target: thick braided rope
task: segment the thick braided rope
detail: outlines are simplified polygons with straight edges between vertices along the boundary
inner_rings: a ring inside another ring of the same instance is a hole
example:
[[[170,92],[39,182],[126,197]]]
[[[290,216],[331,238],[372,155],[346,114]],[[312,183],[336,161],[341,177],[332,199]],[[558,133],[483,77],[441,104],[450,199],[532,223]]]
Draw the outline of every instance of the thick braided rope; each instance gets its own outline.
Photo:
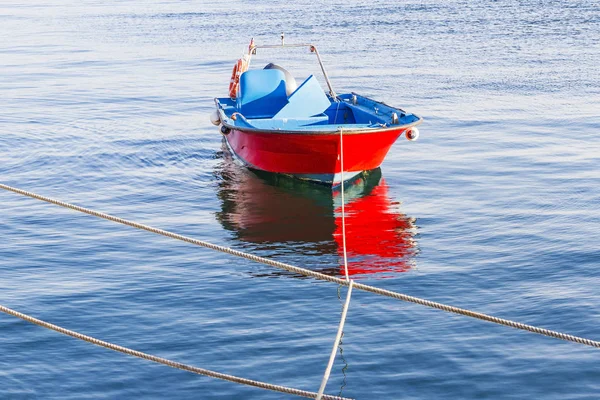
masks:
[[[50,203],[123,224],[186,242],[247,259],[306,276],[348,286],[349,281],[310,270],[246,253],[236,250],[206,242],[127,220],[46,197],[2,184],[0,184],[0,188]],[[480,313],[395,292],[355,282],[354,288],[360,290],[369,292],[449,312],[499,324],[555,338],[590,346],[600,348],[600,342],[529,325]]]
[[[240,384],[247,385],[278,392],[295,395],[308,398],[316,398],[318,394],[311,392],[301,390],[262,382],[234,376],[188,365],[127,348],[97,339],[35,318],[0,305],[0,311],[37,325],[93,344],[102,347],[136,357],[162,364],[171,367],[202,375],[220,379]],[[347,400],[344,398],[335,396],[323,395],[323,399],[340,400]]]

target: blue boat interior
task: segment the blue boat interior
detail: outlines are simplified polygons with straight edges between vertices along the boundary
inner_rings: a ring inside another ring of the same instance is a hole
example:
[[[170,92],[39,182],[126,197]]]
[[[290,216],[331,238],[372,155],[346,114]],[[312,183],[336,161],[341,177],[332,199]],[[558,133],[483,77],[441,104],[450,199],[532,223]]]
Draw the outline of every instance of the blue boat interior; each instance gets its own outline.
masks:
[[[320,131],[337,130],[341,126],[347,129],[356,129],[390,127],[394,125],[403,125],[418,121],[419,117],[404,111],[353,93],[338,95],[336,101],[324,92],[316,78],[312,74],[288,96],[286,92],[286,75],[279,69],[246,70],[240,77],[239,90],[237,99],[223,98],[216,98],[217,107],[222,111],[221,119],[229,125],[266,130],[279,130],[294,131],[299,130]]]

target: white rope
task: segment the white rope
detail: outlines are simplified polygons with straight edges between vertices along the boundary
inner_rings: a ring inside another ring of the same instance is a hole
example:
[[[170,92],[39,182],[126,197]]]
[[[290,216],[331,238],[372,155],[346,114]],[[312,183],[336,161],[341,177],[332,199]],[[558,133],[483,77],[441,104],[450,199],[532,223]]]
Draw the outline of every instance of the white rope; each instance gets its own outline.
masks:
[[[91,343],[95,345],[126,354],[158,363],[174,368],[194,373],[224,380],[236,383],[294,395],[313,399],[317,397],[317,393],[276,385],[239,377],[192,366],[173,361],[103,341],[47,322],[16,311],[4,306],[0,305],[0,311],[45,328]],[[334,396],[326,395],[322,397],[333,400],[341,400],[345,398]]]
[[[340,175],[342,227],[342,239],[343,257],[345,277],[346,282],[349,282],[349,286],[345,304],[343,306],[341,319],[339,324],[337,333],[330,356],[328,364],[324,374],[318,394],[317,400],[321,400],[331,372],[343,332],[348,308],[350,302],[351,294],[354,282],[349,277],[347,255],[345,220],[345,204],[344,181],[344,159],[343,136],[343,127],[340,127],[340,150],[339,154],[340,158]],[[334,121],[337,119],[337,109]],[[338,100],[338,111],[340,103]]]
[[[43,201],[126,225],[186,242],[257,262],[291,272],[342,285],[349,286],[350,282],[340,278],[262,257],[257,256],[222,246],[195,239],[113,216],[39,195],[2,184],[0,184],[0,188]],[[600,348],[600,341],[583,338],[496,317],[485,314],[440,303],[355,282],[353,288],[360,290],[445,311],[478,319],[563,340]]]
[[[350,280],[346,300],[342,310],[342,314],[336,337],[330,356],[329,361],[320,386],[316,400],[321,400],[330,375],[341,339],[348,309],[351,297],[352,290],[354,282],[353,280]]]
[[[340,128],[340,162],[341,170],[340,174],[341,184],[341,203],[342,225],[343,258],[344,264],[344,268],[346,281],[349,281],[348,265],[347,258],[346,238],[345,223],[345,209],[344,186],[344,162],[343,139],[343,128]]]

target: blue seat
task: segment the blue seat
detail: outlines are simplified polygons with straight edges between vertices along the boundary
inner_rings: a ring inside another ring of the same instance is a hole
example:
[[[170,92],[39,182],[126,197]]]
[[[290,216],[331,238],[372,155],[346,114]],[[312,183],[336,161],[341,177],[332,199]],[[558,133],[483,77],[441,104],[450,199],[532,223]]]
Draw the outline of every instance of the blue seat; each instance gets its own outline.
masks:
[[[275,114],[274,118],[308,118],[321,115],[332,103],[322,89],[316,78],[311,74],[289,97],[286,104]]]
[[[247,118],[271,118],[288,103],[286,91],[285,76],[282,71],[275,69],[268,69],[266,70],[252,70],[244,72],[240,77],[240,87],[236,102],[237,109]]]

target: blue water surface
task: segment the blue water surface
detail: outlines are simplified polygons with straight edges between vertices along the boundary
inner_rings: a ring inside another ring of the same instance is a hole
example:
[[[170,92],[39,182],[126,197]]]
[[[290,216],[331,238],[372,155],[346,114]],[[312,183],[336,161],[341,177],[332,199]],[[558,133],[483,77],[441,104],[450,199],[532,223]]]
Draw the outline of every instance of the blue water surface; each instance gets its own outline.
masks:
[[[230,1],[6,1],[0,4],[0,182],[185,235],[341,277],[340,198],[318,188],[256,175],[235,165],[223,150],[221,134],[209,121],[214,97],[226,95],[232,66],[253,36],[258,44],[277,43],[283,31],[287,42],[317,43],[336,91],[354,91],[424,116],[419,141],[398,140],[375,177],[348,190],[350,272],[360,282],[600,341],[600,7],[596,1],[406,1]],[[0,304],[36,317],[114,343],[202,368],[317,392],[342,312],[338,287],[71,211],[4,191],[0,193]],[[326,392],[359,399],[597,399],[600,395],[600,353],[595,349],[357,291],[353,293],[344,338]],[[188,373],[96,347],[2,314],[0,318],[0,398],[7,399],[215,399],[232,398],[279,399],[287,396]],[[313,54],[263,51],[253,63],[279,62],[301,79],[313,70]]]

